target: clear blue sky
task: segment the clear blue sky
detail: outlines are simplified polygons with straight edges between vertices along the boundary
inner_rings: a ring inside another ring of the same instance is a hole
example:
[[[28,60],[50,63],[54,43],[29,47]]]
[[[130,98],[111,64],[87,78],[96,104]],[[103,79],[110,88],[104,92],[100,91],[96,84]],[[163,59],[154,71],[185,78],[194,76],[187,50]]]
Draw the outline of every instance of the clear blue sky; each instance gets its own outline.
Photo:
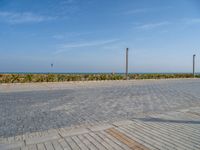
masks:
[[[0,72],[47,72],[51,71],[58,72],[123,72],[125,67],[125,48],[129,46],[130,50],[129,58],[130,72],[192,72],[192,56],[195,52],[197,56],[197,71],[200,72],[200,0],[101,0],[0,0]],[[50,67],[50,63],[54,63],[54,68]]]

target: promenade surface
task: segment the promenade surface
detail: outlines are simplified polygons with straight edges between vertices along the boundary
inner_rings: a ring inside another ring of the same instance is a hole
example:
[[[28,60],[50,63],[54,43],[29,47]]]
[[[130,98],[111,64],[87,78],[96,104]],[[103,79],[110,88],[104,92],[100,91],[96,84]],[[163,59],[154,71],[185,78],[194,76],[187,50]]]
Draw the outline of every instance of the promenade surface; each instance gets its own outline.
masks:
[[[200,149],[200,79],[177,79],[175,80],[151,80],[129,81],[82,82],[76,83],[14,84],[0,85],[0,149],[80,149],[175,149]]]

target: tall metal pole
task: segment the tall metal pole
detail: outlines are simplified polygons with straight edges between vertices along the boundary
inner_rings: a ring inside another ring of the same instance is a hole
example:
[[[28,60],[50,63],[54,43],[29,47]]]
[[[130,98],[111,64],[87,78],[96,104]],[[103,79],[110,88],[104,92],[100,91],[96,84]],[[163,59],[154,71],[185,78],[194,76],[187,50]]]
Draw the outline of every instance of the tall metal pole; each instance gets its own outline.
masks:
[[[194,53],[193,58],[193,76],[195,79],[195,59],[196,55]]]
[[[126,80],[128,80],[128,48],[126,48]]]

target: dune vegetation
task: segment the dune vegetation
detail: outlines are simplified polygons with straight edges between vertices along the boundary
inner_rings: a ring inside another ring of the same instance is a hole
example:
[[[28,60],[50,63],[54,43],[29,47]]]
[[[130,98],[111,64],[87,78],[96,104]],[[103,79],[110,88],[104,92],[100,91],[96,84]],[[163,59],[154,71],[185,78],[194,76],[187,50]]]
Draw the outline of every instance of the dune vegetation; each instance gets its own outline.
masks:
[[[22,83],[41,82],[57,82],[76,81],[85,81],[104,80],[126,80],[125,75],[121,74],[0,74],[0,83]],[[129,74],[128,77],[128,79],[159,79],[178,78],[193,78],[193,75],[191,74]],[[196,75],[197,78],[200,78],[200,75]]]

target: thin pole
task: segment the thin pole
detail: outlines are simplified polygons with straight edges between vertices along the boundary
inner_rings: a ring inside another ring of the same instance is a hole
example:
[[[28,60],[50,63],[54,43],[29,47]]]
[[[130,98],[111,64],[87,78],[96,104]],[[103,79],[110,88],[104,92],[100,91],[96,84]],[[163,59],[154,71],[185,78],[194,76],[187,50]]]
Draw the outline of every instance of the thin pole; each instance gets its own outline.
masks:
[[[194,53],[193,58],[193,76],[195,79],[195,59],[196,55]]]
[[[126,48],[126,80],[128,80],[128,48]]]

